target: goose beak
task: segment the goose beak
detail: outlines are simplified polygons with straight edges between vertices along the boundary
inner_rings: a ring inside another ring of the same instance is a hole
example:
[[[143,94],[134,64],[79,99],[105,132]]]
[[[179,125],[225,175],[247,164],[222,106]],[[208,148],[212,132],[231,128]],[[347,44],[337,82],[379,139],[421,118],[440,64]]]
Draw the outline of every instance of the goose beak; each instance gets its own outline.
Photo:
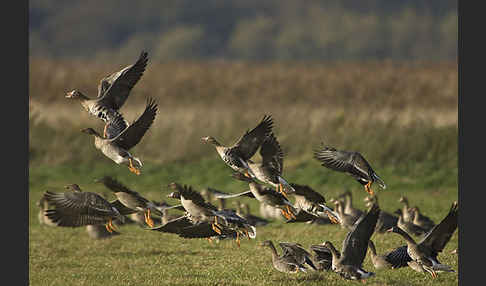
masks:
[[[67,92],[65,98],[72,98],[74,91],[69,91],[71,92]]]

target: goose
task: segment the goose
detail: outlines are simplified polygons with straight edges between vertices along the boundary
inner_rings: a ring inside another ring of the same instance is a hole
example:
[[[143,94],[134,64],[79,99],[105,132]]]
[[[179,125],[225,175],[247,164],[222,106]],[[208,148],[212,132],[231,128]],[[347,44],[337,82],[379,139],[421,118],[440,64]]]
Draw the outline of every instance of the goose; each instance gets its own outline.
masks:
[[[218,222],[218,218],[225,219],[217,213],[218,208],[210,203],[205,201],[200,193],[192,189],[192,187],[185,185],[183,186],[175,182],[169,183],[169,188],[174,191],[167,196],[170,198],[179,199],[186,212],[190,214],[190,218],[195,222],[204,222],[211,223],[213,229],[216,233],[221,234],[223,226]]]
[[[300,244],[294,243],[280,242],[279,244],[282,250],[282,254],[279,256],[275,247],[271,240],[265,240],[261,245],[261,246],[270,248],[272,255],[272,264],[274,268],[278,271],[286,273],[296,273],[300,271],[307,272],[306,264],[310,266],[312,269],[317,270],[312,261],[312,257],[310,253],[305,250]]]
[[[64,187],[69,191],[62,193],[57,193],[46,191],[44,195],[49,204],[53,205],[55,209],[49,209],[45,211],[46,216],[59,226],[66,227],[75,227],[91,225],[105,224],[106,229],[111,233],[116,229],[112,222],[114,219],[118,219],[122,222],[126,221],[124,215],[133,213],[134,211],[125,207],[117,200],[110,202],[105,199],[100,195],[96,193],[82,191],[78,184],[69,184]]]
[[[263,226],[268,224],[269,222],[268,220],[252,214],[251,213],[249,204],[245,203],[239,203],[237,209],[237,210],[240,209],[241,215],[243,217],[252,225],[257,226]],[[244,213],[241,211],[244,210]]]
[[[444,219],[430,230],[418,243],[406,232],[398,226],[390,228],[388,232],[399,234],[408,244],[397,248],[387,254],[387,258],[392,264],[394,269],[407,266],[413,267],[414,270],[421,272],[429,272],[433,278],[437,277],[437,272],[456,272],[451,267],[440,263],[437,258],[438,254],[443,251],[444,247],[449,241],[457,228],[458,220],[458,203],[454,201],[449,211]]]
[[[397,226],[401,229],[405,231],[409,234],[416,236],[420,236],[425,234],[426,230],[423,228],[419,226],[414,224],[413,222],[408,221],[404,221],[402,212],[400,210],[394,211],[396,212],[394,213],[398,215]]]
[[[256,179],[265,184],[268,184],[276,188],[276,191],[281,193],[286,197],[288,192],[293,193],[295,191],[291,185],[282,177],[283,167],[283,162],[284,154],[278,141],[273,133],[270,133],[263,141],[260,148],[260,154],[262,158],[261,163],[256,163],[249,159],[248,160],[248,166],[252,173],[255,175]]]
[[[344,208],[341,201],[337,200],[334,201],[336,211],[338,216],[339,220],[338,220],[341,226],[341,228],[352,229],[360,217],[347,214],[344,213]]]
[[[419,226],[428,231],[434,227],[435,225],[435,223],[428,217],[422,214],[417,206],[416,206],[411,209],[414,214],[413,223],[414,224]]]
[[[362,185],[364,185],[365,191],[372,196],[374,193],[371,188],[371,184],[376,181],[383,190],[387,187],[384,182],[372,168],[368,162],[359,152],[349,151],[343,151],[335,149],[334,147],[326,146],[314,151],[314,158],[320,162],[322,166],[336,171],[348,173]]]
[[[362,264],[366,255],[369,240],[373,233],[377,222],[380,210],[379,206],[375,203],[367,213],[358,220],[352,230],[350,230],[343,241],[342,251],[340,254],[339,252],[330,241],[325,241],[323,245],[331,250],[332,258],[331,269],[345,279],[354,280],[362,280],[374,276],[375,273],[366,271],[362,268]]]
[[[409,205],[408,198],[402,195],[399,199],[398,201],[403,204],[403,206],[401,210],[402,214],[403,220],[407,222],[412,222],[414,218],[414,213]]]
[[[363,211],[354,207],[353,205],[352,198],[352,193],[348,190],[343,193],[344,194],[339,195],[338,199],[339,198],[343,198],[344,200],[344,213],[355,217],[360,217],[363,213]]]
[[[388,261],[387,260],[386,255],[378,255],[374,244],[372,240],[370,239],[368,243],[368,246],[370,250],[370,257],[373,265],[377,270],[382,269],[391,269],[392,267],[392,263]]]
[[[154,226],[154,222],[151,217],[151,211],[160,216],[164,215],[158,208],[157,210],[156,204],[145,198],[137,192],[130,189],[124,185],[120,182],[109,176],[105,176],[101,178],[94,181],[103,184],[107,188],[114,193],[118,200],[125,206],[131,209],[135,210],[144,214],[144,220],[148,225],[152,227]]]
[[[399,218],[383,210],[381,210],[375,230],[376,233],[384,234],[389,229],[394,226],[396,226]],[[378,197],[376,195],[374,196],[367,196],[363,199],[366,203],[366,207],[370,207],[373,203],[378,201]]]
[[[155,118],[157,110],[157,105],[153,99],[149,99],[144,112],[135,122],[112,137],[110,139],[104,138],[92,128],[87,128],[80,130],[84,133],[94,136],[94,144],[97,150],[98,149],[107,157],[114,161],[115,163],[127,165],[130,171],[140,176],[140,168],[142,167],[142,163],[140,159],[132,155],[129,150],[139,143],[142,138],[152,124]],[[118,116],[115,122],[121,122],[122,118]],[[114,123],[112,124],[116,126],[120,126],[120,124]]]
[[[339,223],[339,217],[337,213],[326,205],[326,201],[323,195],[313,189],[307,185],[302,185],[294,183],[290,183],[293,188],[295,192],[291,194],[295,197],[294,206],[308,212],[312,213],[318,217],[321,217],[319,213],[325,213],[328,220],[332,223]]]
[[[255,179],[246,176],[238,172],[234,172],[232,177],[238,180],[244,181],[248,183],[250,188],[250,191],[258,201],[267,205],[278,208],[285,217],[287,219],[295,218],[296,209],[290,201],[282,194],[264,186],[256,182]],[[243,195],[248,193],[248,191],[232,195],[233,196],[238,196]]]
[[[54,226],[56,226],[56,223],[52,222],[45,214],[45,210],[49,209],[49,205],[45,197],[43,196],[41,196],[40,200],[35,204],[40,208],[39,211],[38,216],[38,220],[41,225]]]
[[[98,97],[93,99],[89,98],[80,91],[75,89],[67,93],[65,97],[69,99],[78,100],[86,111],[90,114],[99,118],[105,122],[103,137],[109,139],[117,134],[111,130],[113,120],[118,117],[122,117],[119,110],[124,104],[133,88],[142,76],[146,68],[148,59],[148,52],[142,51],[137,61],[133,64],[128,66],[117,72],[111,74],[102,79],[98,86]],[[122,130],[128,127],[128,122],[123,119],[118,123],[119,125],[115,129],[121,128]]]
[[[310,248],[314,253],[314,261],[318,270],[323,272],[323,270],[327,271],[331,269],[332,261],[332,253],[330,249],[325,246],[321,244],[316,244],[318,245],[311,245]]]
[[[254,128],[245,132],[232,146],[222,146],[213,136],[207,136],[200,138],[203,142],[212,144],[223,161],[233,170],[254,178],[255,176],[249,167],[247,162],[256,152],[267,136],[272,132],[273,122],[271,116],[265,115],[259,124]]]

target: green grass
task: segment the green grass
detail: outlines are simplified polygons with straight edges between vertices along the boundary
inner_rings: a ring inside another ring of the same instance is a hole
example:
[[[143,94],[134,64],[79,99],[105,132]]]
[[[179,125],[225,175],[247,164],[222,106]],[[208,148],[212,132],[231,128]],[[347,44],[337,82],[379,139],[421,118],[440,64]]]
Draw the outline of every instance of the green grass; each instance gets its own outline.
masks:
[[[45,190],[62,192],[66,183],[78,183],[84,190],[104,193],[113,198],[104,187],[92,181],[102,175],[111,175],[150,199],[177,203],[166,197],[168,193],[167,184],[174,181],[191,185],[199,190],[209,186],[228,192],[237,192],[245,189],[245,184],[229,177],[231,170],[216,156],[194,162],[175,162],[171,164],[154,164],[146,163],[140,176],[135,176],[124,167],[113,165],[109,160],[101,160],[98,164],[42,166],[31,167],[29,171],[29,205],[30,209],[29,234],[29,277],[31,285],[236,285],[340,285],[358,283],[344,280],[336,274],[329,272],[310,273],[291,275],[278,272],[272,268],[270,252],[257,246],[264,240],[299,242],[306,247],[329,240],[339,246],[347,233],[336,226],[325,225],[287,224],[276,220],[267,226],[258,228],[256,240],[243,240],[239,249],[233,241],[222,241],[211,245],[204,239],[183,239],[173,235],[144,230],[134,224],[120,227],[121,235],[108,240],[96,241],[89,238],[84,228],[63,228],[40,225],[37,219],[38,209],[35,204]],[[380,190],[375,186],[382,209],[391,212],[400,207],[398,199],[404,193],[409,199],[411,204],[419,206],[423,212],[437,222],[446,215],[452,202],[457,199],[457,168],[446,170],[432,168],[430,164],[422,163],[412,168],[385,168],[376,170],[389,186],[386,190]],[[354,206],[364,209],[365,192],[361,186],[345,174],[334,172],[319,166],[318,162],[307,161],[285,169],[285,177],[291,182],[307,184],[319,191],[328,199],[349,188],[353,193]],[[409,269],[377,271],[377,276],[366,281],[370,285],[458,285],[457,273],[443,273],[435,280]],[[373,238],[380,254],[404,243],[396,234],[375,234]],[[457,256],[448,253],[459,245],[457,231],[440,256],[440,260],[458,270]],[[247,197],[238,200],[249,202],[254,213],[258,214],[258,202]],[[374,270],[367,255],[364,264],[365,269]]]

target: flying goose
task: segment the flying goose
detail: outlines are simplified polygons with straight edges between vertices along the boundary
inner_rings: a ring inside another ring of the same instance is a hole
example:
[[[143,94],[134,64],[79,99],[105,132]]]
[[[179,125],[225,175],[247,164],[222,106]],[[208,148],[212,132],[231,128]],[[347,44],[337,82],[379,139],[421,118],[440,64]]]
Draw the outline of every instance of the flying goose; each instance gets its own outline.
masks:
[[[267,136],[272,132],[273,122],[271,116],[265,115],[259,124],[254,128],[245,132],[233,145],[228,147],[221,145],[213,136],[207,136],[200,138],[204,142],[209,143],[215,146],[217,152],[223,161],[231,168],[235,171],[240,172],[248,176],[255,177],[248,165],[248,161],[256,152]]]
[[[235,172],[232,176],[234,178],[242,181],[246,181],[249,185],[250,191],[254,196],[260,202],[280,209],[282,213],[285,217],[287,219],[295,218],[296,209],[288,199],[282,194],[270,188],[268,188],[258,183],[252,178],[246,176],[239,172]],[[248,193],[248,191],[232,195],[233,196],[244,195]]]
[[[284,154],[278,141],[273,133],[270,133],[264,140],[260,148],[260,154],[262,158],[261,163],[255,163],[249,159],[247,160],[248,166],[253,174],[255,175],[256,179],[263,183],[268,184],[276,188],[276,191],[282,193],[286,197],[288,192],[293,193],[295,191],[291,185],[282,177],[283,167],[283,162]]]
[[[182,205],[186,211],[190,214],[190,218],[195,222],[204,222],[211,223],[213,229],[216,233],[221,234],[223,227],[218,221],[218,217],[224,220],[224,217],[217,213],[218,208],[210,203],[205,201],[200,193],[192,189],[192,187],[184,185],[184,186],[174,182],[169,184],[169,188],[174,191],[167,196],[170,198],[180,199]]]
[[[405,240],[407,244],[399,247],[387,254],[387,259],[393,266],[393,268],[398,268],[406,266],[411,266],[415,270],[419,269],[419,271],[422,269],[430,273],[433,278],[437,277],[437,272],[443,271],[448,272],[453,272],[455,271],[448,266],[440,263],[437,258],[438,254],[443,251],[444,247],[449,241],[457,228],[458,220],[458,203],[454,202],[451,207],[449,212],[445,218],[438,224],[431,229],[420,242],[416,243],[412,237],[398,226],[391,228],[387,231],[399,234]]]
[[[305,272],[307,271],[307,266],[306,268],[305,263],[315,270],[317,270],[313,263],[311,254],[306,251],[300,244],[280,242],[279,244],[283,251],[281,255],[279,256],[275,247],[271,240],[265,240],[261,245],[261,246],[270,248],[272,255],[272,264],[275,269],[281,272],[288,273],[296,273],[300,271]]]
[[[110,232],[117,230],[112,223],[113,219],[118,219],[122,222],[126,221],[124,216],[135,211],[123,206],[120,201],[116,200],[112,202],[109,202],[97,193],[82,191],[78,184],[71,184],[64,187],[70,191],[62,193],[57,193],[46,191],[44,195],[49,204],[53,205],[56,208],[45,210],[46,216],[59,226],[68,227],[75,227],[91,225],[105,224],[106,229]]]
[[[347,173],[357,180],[360,184],[364,185],[365,189],[370,195],[374,194],[371,188],[371,184],[376,181],[382,189],[386,188],[384,181],[380,178],[367,161],[360,153],[352,151],[344,151],[338,150],[333,147],[326,146],[314,151],[314,158],[320,162],[322,166],[337,171]]]
[[[87,128],[80,130],[84,133],[94,136],[94,144],[97,150],[98,149],[106,156],[118,164],[123,164],[127,165],[130,171],[138,175],[141,173],[139,169],[143,166],[141,160],[129,153],[129,150],[139,143],[142,138],[152,124],[155,118],[157,110],[157,105],[153,99],[149,99],[144,112],[138,119],[126,128],[122,130],[117,128],[122,125],[116,123],[124,120],[120,117],[115,118],[113,125],[117,127],[112,128],[120,130],[117,134],[118,135],[110,137],[110,139],[104,138],[92,128]]]
[[[142,196],[137,192],[130,189],[124,185],[120,182],[109,176],[105,176],[101,178],[94,181],[100,183],[101,183],[107,188],[114,193],[117,198],[122,204],[131,209],[135,210],[144,214],[144,220],[148,225],[152,227],[154,226],[154,222],[151,218],[151,211],[155,213],[160,216],[163,216],[162,212],[158,209],[154,202],[152,202]]]
[[[295,199],[294,206],[319,217],[321,217],[320,213],[325,213],[330,222],[335,223],[339,223],[338,214],[333,210],[326,206],[326,201],[323,195],[313,189],[307,185],[302,185],[294,183],[291,183],[292,188],[293,186],[294,191],[293,195]]]
[[[330,241],[327,241],[323,244],[332,252],[332,258],[331,269],[345,279],[356,280],[365,279],[375,275],[373,272],[368,272],[362,268],[362,264],[366,255],[369,240],[373,233],[380,211],[379,205],[375,203],[368,212],[359,219],[352,230],[348,232],[343,242],[342,251],[340,254],[338,251]]]
[[[118,117],[122,117],[118,110],[123,106],[132,89],[142,76],[146,68],[148,59],[147,52],[142,51],[136,63],[128,66],[119,71],[107,76],[101,80],[98,86],[98,93],[97,98],[91,99],[86,96],[82,92],[75,89],[67,93],[66,98],[79,100],[83,108],[90,114],[99,118],[105,122],[103,137],[109,139],[117,134],[111,130],[113,120]],[[121,128],[122,130],[128,127],[128,123],[123,118],[115,129]]]

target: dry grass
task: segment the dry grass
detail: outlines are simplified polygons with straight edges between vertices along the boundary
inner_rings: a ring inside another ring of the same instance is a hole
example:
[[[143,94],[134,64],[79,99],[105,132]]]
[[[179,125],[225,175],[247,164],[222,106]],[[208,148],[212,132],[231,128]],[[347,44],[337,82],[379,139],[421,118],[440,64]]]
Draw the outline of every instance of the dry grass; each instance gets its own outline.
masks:
[[[150,62],[146,72],[134,89],[122,111],[128,120],[134,120],[141,114],[146,97],[155,97],[159,105],[159,112],[153,126],[135,150],[146,158],[159,162],[169,162],[175,160],[190,160],[209,154],[210,148],[199,141],[200,136],[213,135],[223,143],[230,144],[246,130],[255,126],[264,114],[272,114],[275,121],[275,131],[288,156],[288,163],[304,154],[305,159],[309,158],[310,150],[322,141],[344,148],[357,148],[373,157],[383,157],[384,150],[373,150],[386,142],[392,145],[408,148],[404,143],[411,134],[424,137],[431,130],[443,129],[457,134],[457,66],[453,63],[430,64],[426,63],[400,63],[384,62],[327,64],[323,63],[261,63],[221,62],[174,62],[164,63]],[[70,61],[48,61],[40,59],[31,59],[30,72],[30,105],[31,123],[30,138],[31,154],[43,154],[47,156],[31,156],[32,160],[47,163],[62,163],[71,160],[69,149],[78,147],[92,154],[91,139],[78,132],[80,128],[91,126],[101,129],[101,122],[87,114],[77,102],[70,102],[63,97],[66,91],[76,87],[92,97],[96,95],[98,82],[104,76],[130,63],[105,63]],[[63,150],[67,152],[58,152],[55,157],[48,150]],[[426,134],[412,131],[418,127]],[[47,135],[50,142],[42,140]],[[422,137],[413,140],[422,141]]]

